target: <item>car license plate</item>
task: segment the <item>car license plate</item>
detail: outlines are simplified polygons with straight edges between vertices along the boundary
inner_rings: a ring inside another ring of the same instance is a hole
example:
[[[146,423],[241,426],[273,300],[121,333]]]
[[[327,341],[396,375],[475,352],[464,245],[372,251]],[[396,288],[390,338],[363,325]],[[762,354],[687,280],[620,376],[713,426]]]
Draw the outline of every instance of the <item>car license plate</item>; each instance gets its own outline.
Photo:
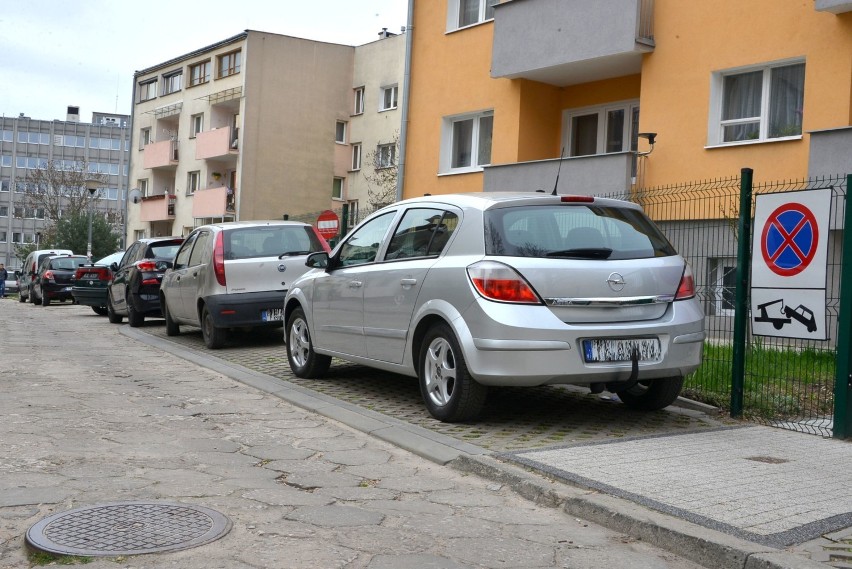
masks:
[[[262,310],[262,320],[266,322],[277,321],[283,321],[283,308],[275,308],[273,309]]]
[[[97,273],[84,273],[81,277],[81,279],[97,279],[99,278],[99,274]]]
[[[72,288],[71,286],[67,286],[62,289],[63,292],[69,292],[73,289]]]
[[[635,339],[589,339],[583,340],[584,360],[589,363],[602,362],[612,362],[631,361],[634,351],[638,352],[638,361],[659,361],[661,357],[661,345],[658,338],[637,338]]]

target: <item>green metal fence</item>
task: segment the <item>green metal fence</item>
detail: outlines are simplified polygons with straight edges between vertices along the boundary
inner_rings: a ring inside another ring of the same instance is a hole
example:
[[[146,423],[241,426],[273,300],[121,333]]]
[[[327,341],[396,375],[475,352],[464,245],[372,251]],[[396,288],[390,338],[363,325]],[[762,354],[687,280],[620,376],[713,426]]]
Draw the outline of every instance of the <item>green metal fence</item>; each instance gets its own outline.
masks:
[[[704,309],[707,335],[703,362],[699,370],[686,379],[684,395],[723,408],[733,415],[774,426],[826,436],[849,436],[852,429],[847,401],[850,397],[846,379],[849,372],[849,361],[837,362],[839,356],[849,357],[849,339],[837,342],[841,332],[840,287],[843,265],[844,233],[839,222],[846,205],[847,178],[841,176],[799,181],[772,182],[753,185],[750,172],[745,176],[650,188],[631,192],[629,199],[641,205],[693,268],[698,296]],[[752,215],[755,195],[821,188],[832,188],[832,228],[829,234],[826,301],[825,311],[829,340],[822,341],[753,336],[750,329],[747,299]],[[341,230],[333,244],[373,211],[355,211],[342,207],[336,211],[341,221]],[[316,224],[319,211],[290,218]],[[741,202],[742,188],[747,182],[751,192]],[[739,294],[740,335],[735,334]],[[738,238],[743,232],[749,236],[745,241]],[[846,284],[852,295],[852,281]],[[624,193],[610,197],[624,198]],[[846,253],[852,256],[852,245]],[[852,272],[852,259],[847,264]],[[835,426],[837,416],[842,422]]]

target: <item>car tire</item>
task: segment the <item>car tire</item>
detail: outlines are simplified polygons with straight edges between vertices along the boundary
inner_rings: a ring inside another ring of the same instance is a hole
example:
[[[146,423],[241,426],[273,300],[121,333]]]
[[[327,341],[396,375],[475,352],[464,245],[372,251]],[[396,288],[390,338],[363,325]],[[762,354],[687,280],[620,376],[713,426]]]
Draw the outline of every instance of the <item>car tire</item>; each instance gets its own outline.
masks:
[[[644,411],[654,411],[663,409],[673,403],[680,394],[684,380],[682,377],[673,377],[638,382],[628,389],[616,392],[620,400],[629,408]]]
[[[478,417],[483,408],[487,394],[487,387],[475,381],[468,372],[463,354],[453,331],[447,324],[441,323],[433,326],[424,337],[420,353],[418,372],[421,393],[428,411],[435,418],[443,422],[459,422],[472,420]]]
[[[27,297],[23,294],[23,290],[21,288],[18,292],[18,299],[19,303],[24,303],[27,301]]]
[[[51,302],[49,297],[47,296],[45,296],[42,300],[41,305],[44,307],[48,306]]]
[[[35,305],[41,305],[42,301],[41,298],[36,298],[35,293],[34,295],[34,290],[31,286],[30,291],[30,302]]]
[[[166,334],[171,337],[179,335],[180,333],[179,325],[172,319],[164,296],[161,296],[160,302],[161,300],[162,312],[165,320],[166,330]]]
[[[144,315],[136,310],[134,306],[131,301],[130,293],[127,294],[126,301],[127,314],[128,320],[128,324],[132,327],[141,327],[144,323]]]
[[[323,376],[329,369],[331,362],[331,356],[318,354],[314,351],[309,328],[304,312],[302,308],[296,308],[289,317],[285,330],[285,337],[288,361],[291,369],[296,376],[302,378],[318,378]]]
[[[108,314],[107,308],[102,306],[91,306],[92,310],[98,315],[100,316],[104,316]]]
[[[206,346],[210,349],[218,349],[223,347],[227,339],[227,330],[223,328],[217,328],[211,315],[206,306],[202,308],[201,321],[201,325],[203,338]]]
[[[109,322],[115,324],[119,324],[123,322],[123,317],[115,312],[113,304],[110,296],[108,293],[107,306],[107,313]]]

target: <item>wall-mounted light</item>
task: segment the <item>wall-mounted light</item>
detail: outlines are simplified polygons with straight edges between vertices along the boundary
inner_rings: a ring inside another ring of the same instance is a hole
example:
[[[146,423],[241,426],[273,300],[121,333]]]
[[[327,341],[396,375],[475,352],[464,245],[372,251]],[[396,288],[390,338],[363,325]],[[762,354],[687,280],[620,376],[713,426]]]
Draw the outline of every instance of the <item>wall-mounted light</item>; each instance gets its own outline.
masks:
[[[649,150],[642,152],[637,152],[637,156],[647,156],[653,151],[657,134],[658,133],[652,132],[637,133],[638,138],[642,138],[647,140],[650,147]]]

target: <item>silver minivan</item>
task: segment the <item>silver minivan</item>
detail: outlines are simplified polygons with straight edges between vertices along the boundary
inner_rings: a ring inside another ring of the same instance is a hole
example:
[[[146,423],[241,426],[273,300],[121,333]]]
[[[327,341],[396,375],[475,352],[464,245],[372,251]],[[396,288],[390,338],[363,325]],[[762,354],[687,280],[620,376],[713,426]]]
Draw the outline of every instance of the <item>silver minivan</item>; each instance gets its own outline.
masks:
[[[168,336],[179,335],[181,325],[200,327],[207,347],[216,350],[225,344],[230,329],[283,325],[283,301],[290,284],[308,270],[304,262],[309,253],[329,251],[328,245],[312,225],[293,221],[246,221],[217,223],[199,227],[191,232],[178,251],[172,268],[165,273],[160,289],[161,306]]]

